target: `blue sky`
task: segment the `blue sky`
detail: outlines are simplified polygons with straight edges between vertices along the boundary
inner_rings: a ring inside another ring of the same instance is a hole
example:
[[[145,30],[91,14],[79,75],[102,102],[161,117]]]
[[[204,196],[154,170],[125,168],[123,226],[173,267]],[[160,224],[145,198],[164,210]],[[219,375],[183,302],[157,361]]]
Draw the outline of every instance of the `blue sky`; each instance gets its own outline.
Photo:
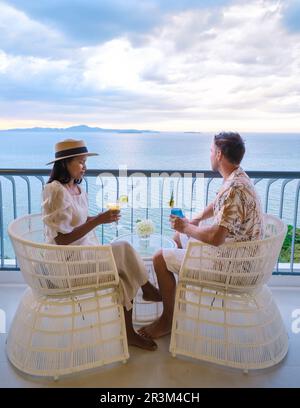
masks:
[[[218,131],[231,129],[241,131],[300,131],[300,0],[226,0],[205,1],[197,0],[108,0],[18,0],[0,1],[0,128],[43,126],[61,127],[83,123],[93,126],[124,128],[144,128],[162,130]]]

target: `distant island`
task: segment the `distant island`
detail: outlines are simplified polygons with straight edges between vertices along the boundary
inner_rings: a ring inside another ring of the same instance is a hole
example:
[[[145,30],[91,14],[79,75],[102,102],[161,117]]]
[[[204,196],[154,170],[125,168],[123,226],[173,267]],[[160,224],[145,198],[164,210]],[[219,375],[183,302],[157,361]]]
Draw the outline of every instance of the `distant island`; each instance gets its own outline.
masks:
[[[90,127],[86,125],[77,125],[79,126],[74,126],[66,128],[46,128],[40,127],[12,129],[4,130],[0,130],[0,132],[19,131],[42,132],[52,132],[50,131],[57,132],[97,132],[120,133],[161,133],[158,131],[147,130],[125,129],[108,129],[96,127]]]
[[[203,132],[197,131],[186,131],[182,133],[193,134],[200,134]]]

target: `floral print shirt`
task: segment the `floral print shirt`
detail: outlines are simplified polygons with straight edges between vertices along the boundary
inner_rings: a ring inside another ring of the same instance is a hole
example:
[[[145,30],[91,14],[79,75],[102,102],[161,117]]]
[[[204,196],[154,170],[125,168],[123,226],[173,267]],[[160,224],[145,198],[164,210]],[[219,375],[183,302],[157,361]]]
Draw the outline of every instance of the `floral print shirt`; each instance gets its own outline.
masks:
[[[232,172],[229,177],[225,180],[214,201],[214,219],[213,223],[224,227],[228,230],[228,234],[226,238],[226,242],[235,241],[245,241],[258,240],[263,238],[264,229],[263,222],[263,214],[260,200],[251,180],[240,166]]]

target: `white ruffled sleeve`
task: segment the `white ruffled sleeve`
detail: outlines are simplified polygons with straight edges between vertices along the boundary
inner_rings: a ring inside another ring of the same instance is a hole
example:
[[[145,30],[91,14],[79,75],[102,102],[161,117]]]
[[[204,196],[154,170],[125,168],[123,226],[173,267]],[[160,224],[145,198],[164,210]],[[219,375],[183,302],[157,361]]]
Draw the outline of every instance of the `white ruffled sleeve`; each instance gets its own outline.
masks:
[[[45,228],[45,238],[47,242],[53,242],[55,237],[57,236],[59,232],[64,234],[69,233],[75,228],[72,225],[72,207],[71,203],[70,198],[67,191],[61,186],[59,182],[53,181],[53,182],[45,185],[42,195],[42,208],[43,220]]]

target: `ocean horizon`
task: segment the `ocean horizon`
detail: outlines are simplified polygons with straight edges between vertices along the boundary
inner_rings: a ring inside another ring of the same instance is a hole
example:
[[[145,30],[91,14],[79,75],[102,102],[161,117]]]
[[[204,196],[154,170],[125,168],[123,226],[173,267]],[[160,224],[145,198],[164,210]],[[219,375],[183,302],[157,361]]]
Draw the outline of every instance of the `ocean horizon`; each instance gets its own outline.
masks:
[[[204,132],[182,132],[130,131],[133,133],[125,133],[118,131],[63,132],[59,130],[45,130],[40,132],[31,130],[1,130],[0,135],[0,152],[1,168],[51,168],[45,164],[54,157],[54,146],[56,142],[67,138],[82,139],[86,141],[89,151],[98,152],[99,156],[88,158],[87,164],[88,168],[99,169],[117,169],[121,166],[125,166],[129,169],[141,169],[148,170],[155,169],[194,170],[210,170],[210,147],[214,133]],[[240,134],[245,141],[246,153],[241,165],[245,170],[286,171],[300,171],[300,133],[253,133],[245,132]]]

